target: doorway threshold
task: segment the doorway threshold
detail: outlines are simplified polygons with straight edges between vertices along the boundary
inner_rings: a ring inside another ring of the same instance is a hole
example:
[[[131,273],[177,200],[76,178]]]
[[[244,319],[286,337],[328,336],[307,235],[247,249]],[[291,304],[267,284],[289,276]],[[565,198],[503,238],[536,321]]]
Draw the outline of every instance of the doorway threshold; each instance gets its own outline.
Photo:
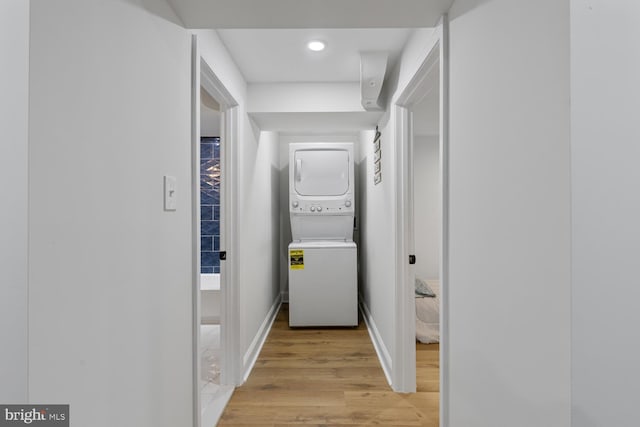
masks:
[[[210,383],[207,390],[203,390],[202,399],[201,426],[203,427],[216,426],[219,420],[234,391],[234,387],[229,385],[218,385]]]

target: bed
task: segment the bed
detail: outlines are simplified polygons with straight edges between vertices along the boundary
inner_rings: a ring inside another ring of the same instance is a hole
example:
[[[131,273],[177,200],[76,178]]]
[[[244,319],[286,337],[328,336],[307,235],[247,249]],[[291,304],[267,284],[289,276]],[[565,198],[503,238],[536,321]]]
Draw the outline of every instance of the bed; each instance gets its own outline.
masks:
[[[439,343],[439,337],[440,298],[440,283],[436,280],[422,280],[422,285],[426,283],[435,296],[431,297],[422,295],[417,290],[415,299],[416,313],[416,339],[423,343]],[[418,284],[421,279],[416,278],[417,288],[419,288]]]

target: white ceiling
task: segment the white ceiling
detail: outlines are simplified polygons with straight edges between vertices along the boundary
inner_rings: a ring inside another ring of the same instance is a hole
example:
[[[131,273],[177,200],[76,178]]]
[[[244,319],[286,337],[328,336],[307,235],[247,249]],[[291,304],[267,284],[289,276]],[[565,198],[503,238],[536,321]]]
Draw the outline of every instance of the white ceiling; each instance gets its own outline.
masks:
[[[442,15],[450,8],[454,0],[168,0],[174,10],[187,28],[201,29],[242,28],[376,28],[402,27],[434,27]]]
[[[299,82],[358,82],[360,77],[360,51],[386,51],[390,54],[388,69],[394,64],[412,30],[407,28],[395,29],[235,29],[217,30],[220,36],[248,83]],[[307,42],[315,39],[323,40],[328,46],[321,52],[312,52],[306,48]]]
[[[435,26],[442,15],[448,11],[454,0],[167,0],[186,28],[216,29],[248,83],[321,82],[357,82],[360,78],[360,51],[387,51],[390,55],[387,70],[391,70],[411,33],[414,28]],[[376,124],[382,112],[371,113],[363,111],[354,113],[305,114],[254,114],[254,118],[263,128],[293,132],[305,129],[323,129],[340,125],[346,128],[368,128]],[[325,52],[315,53],[306,50],[306,44],[312,38],[320,38],[328,44]]]

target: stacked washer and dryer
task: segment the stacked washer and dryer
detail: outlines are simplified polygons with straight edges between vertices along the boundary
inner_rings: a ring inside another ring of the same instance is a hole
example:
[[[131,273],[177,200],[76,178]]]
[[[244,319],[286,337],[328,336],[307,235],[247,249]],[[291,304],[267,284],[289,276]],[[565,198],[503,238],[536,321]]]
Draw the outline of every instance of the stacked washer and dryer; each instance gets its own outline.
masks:
[[[289,204],[292,235],[293,240],[289,247],[289,325],[293,327],[324,326],[358,326],[357,296],[357,248],[353,238],[355,212],[354,169],[353,143],[292,143],[289,152]]]

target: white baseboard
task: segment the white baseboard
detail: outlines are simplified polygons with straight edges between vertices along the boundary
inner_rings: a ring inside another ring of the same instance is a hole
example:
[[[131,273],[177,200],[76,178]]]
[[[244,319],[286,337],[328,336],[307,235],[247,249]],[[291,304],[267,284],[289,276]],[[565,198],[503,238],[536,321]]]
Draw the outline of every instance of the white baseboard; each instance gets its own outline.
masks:
[[[375,322],[361,295],[359,299],[360,303],[360,308],[371,339],[379,359],[388,383],[392,386],[391,376],[392,370],[392,360],[389,353],[375,324]]]
[[[262,324],[248,349],[243,358],[243,371],[242,382],[244,383],[247,379],[267,338],[268,334],[279,311],[282,303],[282,299],[280,295],[278,295]]]

